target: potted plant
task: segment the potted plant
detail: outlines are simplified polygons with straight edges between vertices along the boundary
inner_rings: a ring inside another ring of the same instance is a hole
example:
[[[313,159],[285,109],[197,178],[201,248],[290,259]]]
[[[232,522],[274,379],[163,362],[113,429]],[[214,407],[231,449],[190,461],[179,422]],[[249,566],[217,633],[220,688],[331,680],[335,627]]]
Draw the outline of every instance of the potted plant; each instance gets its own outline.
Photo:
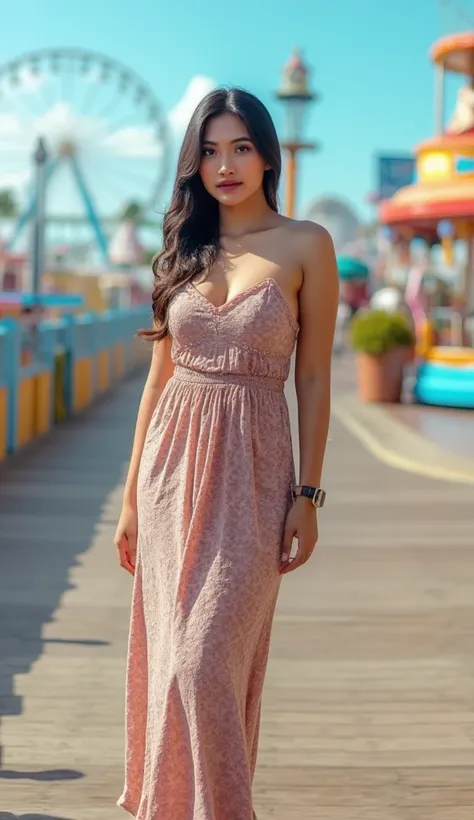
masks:
[[[407,317],[402,313],[391,313],[379,310],[361,312],[355,316],[351,325],[352,344],[357,353],[357,367],[359,394],[363,402],[400,402],[404,370],[406,364],[413,359],[415,342],[414,331]]]

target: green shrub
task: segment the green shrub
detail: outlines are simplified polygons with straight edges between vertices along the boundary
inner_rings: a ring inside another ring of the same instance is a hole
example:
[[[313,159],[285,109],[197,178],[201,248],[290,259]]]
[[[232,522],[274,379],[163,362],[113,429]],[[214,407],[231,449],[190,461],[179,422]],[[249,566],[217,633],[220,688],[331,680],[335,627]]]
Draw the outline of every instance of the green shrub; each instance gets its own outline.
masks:
[[[390,350],[400,346],[409,347],[414,345],[415,340],[413,331],[408,319],[401,313],[390,313],[383,311],[378,310],[365,312],[355,316],[351,324],[351,338],[353,347],[357,350],[373,356],[378,356]]]

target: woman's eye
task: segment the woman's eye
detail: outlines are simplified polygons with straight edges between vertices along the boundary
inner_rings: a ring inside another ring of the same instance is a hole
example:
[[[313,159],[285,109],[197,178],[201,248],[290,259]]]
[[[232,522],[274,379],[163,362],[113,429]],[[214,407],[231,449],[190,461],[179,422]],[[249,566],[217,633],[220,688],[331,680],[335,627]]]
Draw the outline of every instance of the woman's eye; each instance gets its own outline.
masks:
[[[250,150],[249,146],[242,145],[237,148],[238,153],[239,152],[246,152]]]
[[[202,152],[202,155],[206,157],[212,156],[213,152],[214,153],[213,149],[209,148],[204,148]]]

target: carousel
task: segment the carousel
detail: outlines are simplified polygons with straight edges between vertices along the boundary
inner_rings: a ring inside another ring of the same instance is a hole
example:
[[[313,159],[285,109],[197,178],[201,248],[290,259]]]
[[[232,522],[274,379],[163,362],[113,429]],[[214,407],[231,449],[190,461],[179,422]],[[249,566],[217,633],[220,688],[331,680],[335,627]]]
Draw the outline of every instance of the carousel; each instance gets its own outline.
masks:
[[[462,300],[466,310],[474,310],[474,74],[474,32],[445,38],[434,45],[431,55],[437,69],[436,116],[437,135],[415,147],[417,180],[414,184],[401,189],[391,199],[381,203],[379,216],[382,224],[391,228],[393,242],[405,243],[415,238],[423,238],[430,247],[441,243],[446,264],[452,266],[454,244],[458,239],[466,243],[467,260],[462,290]],[[466,82],[459,90],[455,110],[449,121],[445,125],[444,108],[445,75],[449,71],[465,76]]]
[[[419,400],[427,403],[454,406],[474,407],[474,354],[472,328],[474,313],[474,31],[442,38],[432,47],[431,56],[436,72],[436,135],[416,146],[416,182],[399,190],[392,198],[381,203],[379,213],[380,223],[388,229],[393,246],[409,257],[413,239],[424,240],[429,253],[437,245],[441,245],[445,268],[459,271],[454,294],[452,332],[449,346],[437,346],[428,340],[436,340],[436,332],[429,311],[424,312],[419,286],[409,287],[419,309],[418,340],[424,359],[415,393]],[[446,76],[449,72],[465,78],[458,92],[454,111],[449,119],[445,119],[445,98]],[[422,280],[419,269],[415,271],[417,282]],[[458,249],[462,260],[459,270]]]

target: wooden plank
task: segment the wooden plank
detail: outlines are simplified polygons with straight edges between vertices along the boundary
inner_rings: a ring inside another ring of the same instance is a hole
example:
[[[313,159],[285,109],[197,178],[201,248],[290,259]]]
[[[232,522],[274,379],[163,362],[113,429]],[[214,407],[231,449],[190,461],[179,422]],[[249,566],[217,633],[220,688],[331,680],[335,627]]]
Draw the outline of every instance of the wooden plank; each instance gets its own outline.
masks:
[[[303,569],[284,578],[276,615],[265,692],[255,796],[258,820],[471,820],[474,815],[474,572],[472,488],[411,476],[377,463],[337,422],[332,422],[325,477],[329,500],[321,516],[321,540],[315,555]],[[124,670],[131,587],[130,579],[116,567],[112,542],[141,383],[136,377],[84,416],[58,430],[0,469],[0,736],[4,762],[0,774],[0,820],[15,820],[24,816],[52,820],[115,820],[126,815],[114,805],[122,787]],[[347,390],[350,379],[346,362],[335,364],[334,390]],[[291,414],[295,420],[294,396],[289,395]]]

